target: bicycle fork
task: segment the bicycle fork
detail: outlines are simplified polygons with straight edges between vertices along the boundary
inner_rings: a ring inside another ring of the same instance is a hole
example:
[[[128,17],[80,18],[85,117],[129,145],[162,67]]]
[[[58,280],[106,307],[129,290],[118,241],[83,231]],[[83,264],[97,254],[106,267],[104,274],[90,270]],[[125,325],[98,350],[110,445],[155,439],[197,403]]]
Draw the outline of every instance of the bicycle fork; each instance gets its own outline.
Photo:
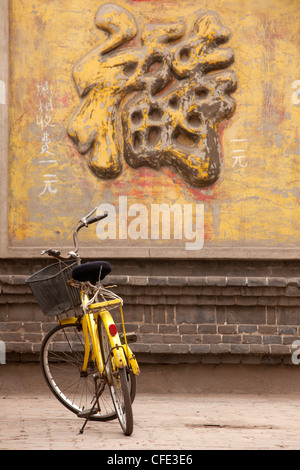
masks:
[[[122,368],[127,367],[128,363],[132,368],[134,373],[138,376],[139,370],[135,357],[132,353],[128,345],[122,345],[119,334],[118,334],[112,317],[106,309],[99,312],[93,312],[85,314],[79,319],[75,317],[71,317],[60,320],[60,325],[71,324],[77,324],[81,326],[84,338],[84,357],[81,374],[84,376],[87,372],[87,369],[90,358],[96,364],[101,375],[105,373],[105,366],[101,352],[97,323],[97,316],[100,315],[105,327],[110,343],[111,349],[114,359],[115,368]],[[92,346],[92,350],[90,352],[90,342]],[[113,335],[111,333],[111,331],[117,332]]]

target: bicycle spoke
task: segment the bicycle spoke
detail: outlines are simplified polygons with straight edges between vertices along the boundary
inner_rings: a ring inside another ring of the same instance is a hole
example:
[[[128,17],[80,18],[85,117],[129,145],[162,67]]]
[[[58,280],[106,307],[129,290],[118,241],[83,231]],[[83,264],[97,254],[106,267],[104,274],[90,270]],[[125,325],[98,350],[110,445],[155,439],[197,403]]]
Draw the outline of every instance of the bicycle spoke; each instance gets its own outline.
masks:
[[[41,354],[42,364],[43,369],[46,380],[50,388],[57,398],[69,409],[75,413],[78,413],[89,408],[96,394],[96,386],[94,376],[98,371],[95,364],[89,361],[85,376],[81,375],[84,356],[84,344],[82,332],[77,330],[76,325],[66,325],[57,327],[48,334],[43,343]],[[116,418],[114,407],[111,402],[110,393],[106,386],[98,399],[101,410],[91,417],[92,420],[107,420]]]

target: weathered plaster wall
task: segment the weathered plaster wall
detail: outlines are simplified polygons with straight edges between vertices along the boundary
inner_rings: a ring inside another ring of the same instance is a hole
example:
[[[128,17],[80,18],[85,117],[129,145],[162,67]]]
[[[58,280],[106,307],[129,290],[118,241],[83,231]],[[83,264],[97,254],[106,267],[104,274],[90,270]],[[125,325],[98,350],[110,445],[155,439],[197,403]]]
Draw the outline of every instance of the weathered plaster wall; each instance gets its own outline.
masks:
[[[93,207],[109,203],[116,211],[116,226],[105,227],[113,239],[100,240],[93,229],[84,237],[95,254],[101,245],[109,256],[122,254],[125,247],[128,256],[214,257],[218,256],[299,257],[299,142],[299,5],[297,1],[272,0],[237,2],[230,0],[203,2],[180,0],[163,2],[122,0],[111,2],[109,14],[99,0],[31,1],[10,0],[9,4],[10,22],[10,85],[9,210],[9,256],[38,253],[38,247],[61,242],[77,219]],[[185,250],[187,238],[183,219],[181,233],[165,235],[150,218],[156,203],[176,207],[183,214],[185,204],[189,204],[194,216],[186,219],[201,227],[204,214],[204,247],[199,227],[199,249]],[[145,130],[145,125],[131,121],[132,112],[148,112],[151,100],[158,104],[165,117],[153,114],[160,124],[152,127],[153,147],[145,146],[138,151],[140,134],[133,129]],[[206,87],[200,108],[189,94],[196,84]],[[200,9],[217,13],[223,24],[219,24],[209,12],[202,24]],[[170,99],[177,96],[182,102],[177,112]],[[173,132],[169,142],[163,132],[170,127]],[[196,221],[196,203],[203,212]],[[193,175],[195,160],[201,176]],[[128,24],[129,32],[120,30],[120,24]],[[140,88],[142,92],[133,98],[130,94]],[[223,103],[222,113],[215,106]],[[197,34],[193,29],[199,19]]]

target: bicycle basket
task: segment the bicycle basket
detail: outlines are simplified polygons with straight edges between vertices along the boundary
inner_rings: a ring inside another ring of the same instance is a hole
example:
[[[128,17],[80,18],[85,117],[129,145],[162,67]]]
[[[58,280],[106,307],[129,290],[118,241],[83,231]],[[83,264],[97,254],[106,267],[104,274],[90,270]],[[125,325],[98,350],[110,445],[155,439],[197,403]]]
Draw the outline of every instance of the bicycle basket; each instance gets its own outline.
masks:
[[[65,262],[59,262],[46,267],[34,274],[26,280],[43,313],[48,316],[54,316],[62,314],[80,305],[80,297],[79,290],[76,288],[67,284],[67,281],[72,278],[72,267],[77,264],[72,260]]]

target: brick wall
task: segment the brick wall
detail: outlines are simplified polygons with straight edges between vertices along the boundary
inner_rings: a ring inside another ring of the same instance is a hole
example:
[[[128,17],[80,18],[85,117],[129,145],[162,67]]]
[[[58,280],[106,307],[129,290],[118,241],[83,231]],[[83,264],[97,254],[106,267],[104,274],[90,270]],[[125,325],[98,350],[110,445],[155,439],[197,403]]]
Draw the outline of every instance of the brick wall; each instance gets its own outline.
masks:
[[[132,347],[138,358],[146,362],[194,362],[212,363],[227,362],[260,363],[291,363],[292,345],[294,340],[300,339],[300,278],[275,277],[209,276],[154,276],[133,275],[129,276],[115,275],[107,278],[107,284],[117,284],[116,292],[123,297],[125,318],[128,331],[137,331],[138,341]],[[39,352],[41,342],[46,333],[54,326],[54,319],[43,315],[25,282],[27,275],[0,274],[1,289],[0,300],[0,339],[5,342],[8,358],[20,359]],[[120,323],[120,318],[114,313],[116,321]]]

